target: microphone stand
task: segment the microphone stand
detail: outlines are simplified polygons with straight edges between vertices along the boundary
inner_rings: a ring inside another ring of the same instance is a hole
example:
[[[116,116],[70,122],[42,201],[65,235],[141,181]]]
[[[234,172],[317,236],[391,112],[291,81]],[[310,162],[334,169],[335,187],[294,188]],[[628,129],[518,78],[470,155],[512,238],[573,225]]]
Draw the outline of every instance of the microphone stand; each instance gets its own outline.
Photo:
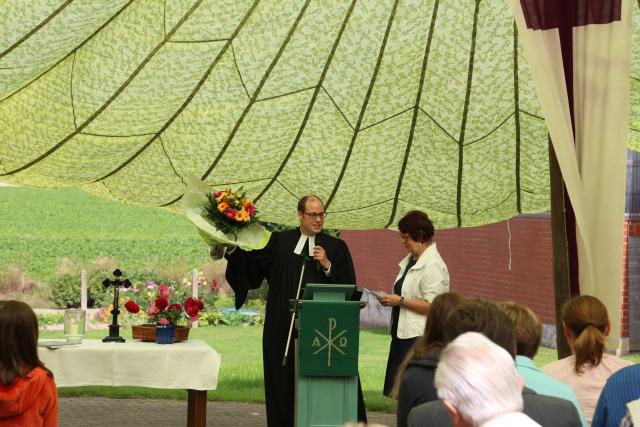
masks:
[[[286,366],[287,359],[291,341],[292,333],[297,312],[298,303],[304,274],[305,270],[306,264],[308,257],[301,254],[303,261],[300,275],[299,282],[296,294],[296,298],[294,299],[292,312],[290,324],[287,341],[284,353],[282,362],[282,366]]]

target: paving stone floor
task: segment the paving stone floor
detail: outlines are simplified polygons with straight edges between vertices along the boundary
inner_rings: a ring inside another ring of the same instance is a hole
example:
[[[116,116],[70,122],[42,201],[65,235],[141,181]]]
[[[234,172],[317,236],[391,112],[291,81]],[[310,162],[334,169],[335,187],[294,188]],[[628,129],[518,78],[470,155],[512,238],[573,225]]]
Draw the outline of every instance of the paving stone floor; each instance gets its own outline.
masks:
[[[146,427],[177,426],[186,426],[187,408],[187,402],[178,400],[122,399],[117,399],[98,397],[67,397],[59,399],[59,427],[110,426],[142,426]],[[207,426],[218,427],[253,427],[266,426],[265,405],[248,403],[209,401],[207,407]],[[391,427],[395,427],[395,414],[368,412],[369,422],[382,424]]]

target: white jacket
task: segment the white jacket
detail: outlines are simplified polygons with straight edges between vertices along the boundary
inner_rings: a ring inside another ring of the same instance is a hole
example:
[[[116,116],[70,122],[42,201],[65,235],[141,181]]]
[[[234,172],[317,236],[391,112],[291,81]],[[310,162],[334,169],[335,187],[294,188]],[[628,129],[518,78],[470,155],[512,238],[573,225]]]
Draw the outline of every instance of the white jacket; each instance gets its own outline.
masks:
[[[401,294],[405,299],[423,299],[431,303],[437,295],[448,292],[450,283],[449,272],[434,243],[432,243],[409,270],[402,285]],[[400,307],[397,335],[399,339],[407,339],[421,336],[424,332],[426,321],[426,316],[410,311],[405,308]],[[408,254],[399,264],[400,271],[393,283],[395,284],[402,275],[412,255]]]

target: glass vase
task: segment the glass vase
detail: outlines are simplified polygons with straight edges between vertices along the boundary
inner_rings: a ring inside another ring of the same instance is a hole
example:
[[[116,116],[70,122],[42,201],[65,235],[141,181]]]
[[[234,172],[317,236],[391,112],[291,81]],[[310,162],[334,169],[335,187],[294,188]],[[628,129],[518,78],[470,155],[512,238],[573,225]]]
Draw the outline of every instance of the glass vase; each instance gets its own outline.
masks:
[[[78,344],[82,342],[82,339],[85,334],[86,316],[86,311],[79,309],[66,309],[64,313],[64,336],[67,342]]]
[[[158,323],[156,326],[156,344],[173,344],[175,341],[175,325],[171,323],[164,325]]]

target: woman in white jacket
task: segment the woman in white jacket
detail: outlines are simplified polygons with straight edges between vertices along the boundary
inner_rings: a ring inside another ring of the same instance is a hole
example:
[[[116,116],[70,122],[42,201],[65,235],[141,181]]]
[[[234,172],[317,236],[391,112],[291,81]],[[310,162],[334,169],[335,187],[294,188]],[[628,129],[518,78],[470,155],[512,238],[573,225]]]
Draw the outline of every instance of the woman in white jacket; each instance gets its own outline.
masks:
[[[436,296],[449,291],[449,275],[446,265],[437,250],[436,245],[432,240],[434,233],[434,227],[427,214],[421,211],[414,210],[407,213],[398,223],[401,241],[409,253],[399,264],[400,270],[394,282],[393,293],[378,297],[379,302],[384,306],[392,306],[392,311],[390,332],[392,337],[389,353],[384,386],[384,394],[390,396],[395,380],[397,368],[402,362],[417,338],[423,334],[426,323],[426,319],[431,303]]]

